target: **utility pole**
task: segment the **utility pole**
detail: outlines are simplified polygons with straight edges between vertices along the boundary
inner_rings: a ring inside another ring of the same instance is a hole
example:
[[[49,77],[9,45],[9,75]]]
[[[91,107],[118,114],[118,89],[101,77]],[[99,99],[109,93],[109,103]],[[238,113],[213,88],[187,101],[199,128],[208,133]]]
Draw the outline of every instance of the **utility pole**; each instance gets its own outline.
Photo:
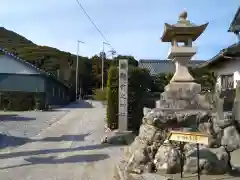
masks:
[[[79,69],[78,65],[79,67],[79,45],[80,43],[85,44],[83,41],[78,40],[77,43],[77,55],[76,70],[76,101],[78,98],[78,80],[79,74],[78,73]],[[81,92],[81,86],[80,88],[80,94]]]
[[[104,42],[103,43],[103,48],[102,46],[103,50],[101,54],[102,54],[101,60],[102,58],[102,66],[101,70],[102,82],[102,86],[101,84],[102,91],[104,88],[104,62],[105,54],[104,47],[105,43],[106,45],[110,45],[108,43]]]

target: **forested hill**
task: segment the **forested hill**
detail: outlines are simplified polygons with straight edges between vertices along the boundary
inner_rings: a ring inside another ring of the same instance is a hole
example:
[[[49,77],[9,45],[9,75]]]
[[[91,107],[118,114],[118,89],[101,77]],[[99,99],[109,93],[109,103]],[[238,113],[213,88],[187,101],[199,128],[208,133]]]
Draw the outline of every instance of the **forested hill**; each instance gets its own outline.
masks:
[[[0,27],[0,47],[10,52],[42,69],[50,73],[61,81],[66,83],[71,86],[74,91],[75,87],[75,83],[76,55],[66,52],[58,50],[58,49],[46,46],[40,46],[36,44],[22,36],[12,31],[8,30],[3,27]],[[96,55],[90,58],[79,56],[79,74],[81,81],[82,87],[86,90],[98,88],[101,86],[101,60],[99,56]],[[125,58],[129,59],[129,63],[135,66],[137,66],[138,63],[133,56],[123,56],[119,55],[114,62],[106,59],[104,63],[104,67],[105,75],[107,75],[108,68],[111,63],[117,63],[117,58]],[[107,76],[105,76],[105,83],[107,80]]]
[[[0,26],[0,48],[3,48],[42,69],[50,73],[61,81],[64,82],[70,86],[72,90],[73,97],[75,97],[76,60],[76,56],[68,52],[61,51],[55,48],[44,46],[40,46],[35,44],[31,41],[20,35],[14,32],[8,30]],[[101,58],[96,55],[90,58],[84,57],[79,56],[79,83],[77,83],[81,85],[83,92],[88,94],[92,92],[93,89],[100,88],[102,79],[101,74]],[[197,81],[197,82],[201,84],[208,89],[212,88],[216,80],[214,76],[209,70],[204,74],[203,70],[199,70],[195,69],[192,73]],[[113,61],[106,59],[104,62],[104,83],[106,86],[108,69],[111,64],[118,64],[118,59],[124,58],[129,60],[129,64],[134,66],[138,66],[138,63],[133,56],[126,56],[118,55]],[[156,85],[156,86],[159,91],[160,84]]]
[[[10,52],[30,62],[38,67],[47,71],[53,74],[56,74],[56,69],[60,69],[62,70],[74,65],[73,63],[75,62],[76,56],[71,54],[70,53],[58,50],[58,49],[46,46],[40,46],[35,44],[31,41],[20,35],[12,31],[10,31],[2,27],[0,27],[0,47],[5,49]],[[88,58],[85,58],[81,57],[81,58],[86,59]]]

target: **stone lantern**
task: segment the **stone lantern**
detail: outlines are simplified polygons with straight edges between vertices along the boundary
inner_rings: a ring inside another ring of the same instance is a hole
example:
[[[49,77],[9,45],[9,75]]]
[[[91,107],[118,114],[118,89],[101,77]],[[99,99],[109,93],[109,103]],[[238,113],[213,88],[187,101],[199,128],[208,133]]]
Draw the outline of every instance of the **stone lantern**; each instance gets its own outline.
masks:
[[[188,107],[188,103],[189,99],[193,99],[193,97],[201,92],[201,85],[194,82],[195,80],[191,75],[188,70],[188,64],[192,57],[196,54],[197,50],[193,45],[193,43],[204,31],[209,23],[207,23],[199,26],[192,23],[187,19],[187,12],[182,12],[179,17],[177,24],[172,25],[165,23],[164,30],[163,34],[161,38],[162,42],[170,42],[171,46],[168,55],[168,59],[172,60],[175,64],[176,69],[174,74],[169,84],[165,87],[165,91],[161,95],[160,100],[156,102],[156,108],[172,108],[183,109]]]
[[[179,19],[177,23],[173,25],[172,25],[165,23],[164,30],[163,34],[161,38],[162,42],[171,42],[171,45],[170,50],[168,54],[168,59],[170,59],[175,62],[176,70],[171,82],[192,82],[195,80],[194,79],[190,74],[187,68],[187,66],[191,58],[195,55],[197,51],[196,47],[193,47],[192,44],[203,32],[206,28],[208,24],[208,23],[199,26],[192,23],[188,20],[187,19],[187,12],[182,12],[179,17]]]

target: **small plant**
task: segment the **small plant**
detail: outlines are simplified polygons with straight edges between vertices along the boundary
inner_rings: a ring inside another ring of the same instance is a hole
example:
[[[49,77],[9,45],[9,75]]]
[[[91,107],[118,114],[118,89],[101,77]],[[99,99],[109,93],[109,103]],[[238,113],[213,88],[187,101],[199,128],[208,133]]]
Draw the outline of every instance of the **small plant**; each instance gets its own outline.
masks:
[[[102,89],[98,89],[94,90],[94,100],[101,101],[106,101],[107,97],[106,99],[107,93],[107,91],[105,87],[102,91]]]
[[[37,93],[34,98],[35,104],[35,110],[40,110],[41,108],[41,99],[38,95]]]
[[[7,110],[11,110],[13,105],[12,100],[9,98],[7,106]]]

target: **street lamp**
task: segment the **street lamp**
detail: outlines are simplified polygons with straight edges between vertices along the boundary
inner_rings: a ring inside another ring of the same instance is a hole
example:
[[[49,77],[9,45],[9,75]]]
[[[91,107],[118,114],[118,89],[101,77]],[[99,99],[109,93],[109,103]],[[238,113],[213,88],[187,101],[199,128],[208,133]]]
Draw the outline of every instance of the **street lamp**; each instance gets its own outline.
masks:
[[[103,48],[102,46],[103,50],[101,54],[102,64],[101,72],[102,80],[102,86],[101,84],[102,91],[104,88],[104,57],[105,59],[104,55],[105,57],[104,45],[106,44],[107,45],[111,45],[105,42],[103,42]]]
[[[79,69],[78,65],[79,67],[79,45],[80,43],[85,44],[85,42],[78,40],[77,43],[77,55],[76,70],[76,101],[78,98],[78,80],[79,74],[78,73]],[[80,94],[81,92],[81,86],[80,88]]]

